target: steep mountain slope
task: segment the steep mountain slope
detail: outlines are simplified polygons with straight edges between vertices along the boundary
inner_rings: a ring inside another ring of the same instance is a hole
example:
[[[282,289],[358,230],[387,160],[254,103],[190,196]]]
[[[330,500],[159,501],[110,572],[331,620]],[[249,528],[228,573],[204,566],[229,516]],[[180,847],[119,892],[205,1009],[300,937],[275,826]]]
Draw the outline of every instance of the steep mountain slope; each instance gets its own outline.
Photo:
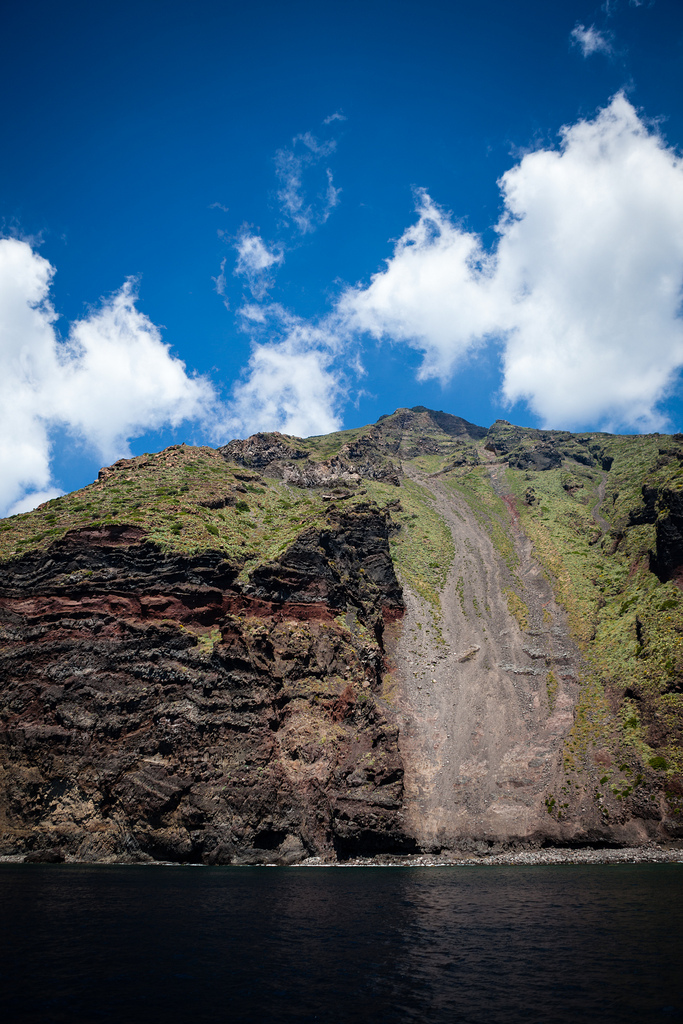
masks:
[[[114,464],[87,488],[0,523],[0,854],[130,860],[151,858],[213,862],[294,862],[312,854],[330,858],[377,853],[550,844],[618,845],[682,839],[683,605],[683,436],[624,437],[524,429],[499,421],[489,430],[418,406],[356,430],[306,440],[264,433],[217,450],[184,446]]]

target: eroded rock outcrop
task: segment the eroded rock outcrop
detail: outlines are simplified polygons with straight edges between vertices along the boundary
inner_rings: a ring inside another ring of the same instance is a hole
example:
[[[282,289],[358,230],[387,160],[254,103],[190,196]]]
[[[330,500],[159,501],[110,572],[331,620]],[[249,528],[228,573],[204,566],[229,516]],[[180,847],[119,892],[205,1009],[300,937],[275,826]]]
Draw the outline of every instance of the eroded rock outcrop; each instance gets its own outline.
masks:
[[[0,596],[1,667],[4,693],[0,730],[0,851],[43,857],[69,855],[84,859],[164,859],[213,863],[275,861],[289,863],[311,854],[342,857],[370,851],[411,849],[401,823],[403,772],[395,725],[377,702],[383,674],[382,621],[402,614],[402,598],[388,552],[389,517],[369,506],[346,515],[332,510],[326,531],[304,533],[292,549],[239,584],[240,564],[211,551],[196,557],[165,556],[133,527],[82,531],[4,566]]]
[[[236,440],[219,449],[225,458],[246,466],[258,468],[290,485],[305,488],[317,487],[356,486],[364,479],[387,481],[397,486],[399,482],[398,472],[394,464],[383,456],[377,445],[379,435],[375,430],[342,446],[337,454],[325,460],[311,459],[308,452],[295,444],[293,439],[277,433],[257,434],[245,440]]]

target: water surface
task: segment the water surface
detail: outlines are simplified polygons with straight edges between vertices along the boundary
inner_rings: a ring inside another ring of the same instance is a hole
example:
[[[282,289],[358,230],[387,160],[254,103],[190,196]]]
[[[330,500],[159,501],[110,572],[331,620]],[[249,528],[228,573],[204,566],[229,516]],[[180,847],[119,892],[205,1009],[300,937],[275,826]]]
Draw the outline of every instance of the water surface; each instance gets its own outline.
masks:
[[[0,865],[0,1019],[10,1022],[131,1022],[260,1022],[472,1024],[566,1024],[683,1021],[683,864],[501,867],[301,869],[38,865]]]

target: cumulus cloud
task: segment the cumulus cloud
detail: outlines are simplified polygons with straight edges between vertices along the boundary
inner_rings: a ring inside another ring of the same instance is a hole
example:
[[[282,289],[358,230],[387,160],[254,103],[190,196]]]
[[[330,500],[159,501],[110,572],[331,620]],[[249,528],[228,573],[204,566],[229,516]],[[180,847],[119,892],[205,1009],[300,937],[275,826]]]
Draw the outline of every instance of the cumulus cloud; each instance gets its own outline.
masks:
[[[339,351],[339,340],[326,322],[320,327],[292,315],[277,304],[268,307],[247,306],[242,311],[250,327],[268,331],[269,341],[254,340],[251,357],[243,377],[234,387],[227,420],[222,429],[222,435],[241,436],[261,430],[279,430],[284,433],[302,436],[326,433],[340,428],[342,424],[339,408],[345,396],[343,375],[334,364]]]
[[[418,376],[422,380],[434,377],[446,380],[476,343],[481,343],[498,324],[492,308],[495,300],[491,293],[493,266],[478,237],[461,229],[423,191],[418,193],[418,221],[399,239],[386,270],[374,276],[369,287],[347,291],[341,298],[338,306],[340,315],[353,328],[370,334],[378,339],[385,337],[404,342],[424,352],[424,360]]]
[[[238,254],[234,273],[245,277],[253,296],[258,299],[262,299],[273,282],[268,272],[274,267],[283,263],[284,257],[283,250],[269,249],[265,244],[260,236],[245,230],[239,237],[235,247]]]
[[[278,150],[275,157],[276,174],[281,184],[277,194],[283,214],[303,235],[311,233],[328,219],[334,207],[338,205],[341,189],[334,186],[332,172],[329,167],[325,167],[322,181],[318,174],[320,167],[336,149],[336,140],[319,140],[309,132],[295,136],[291,147]],[[311,189],[307,181],[317,177],[318,181],[316,194],[309,199]]]
[[[582,24],[577,24],[570,34],[572,45],[579,47],[583,56],[586,57],[596,53],[603,53],[609,56],[613,51],[613,45],[609,34],[600,31],[593,25],[587,28]]]
[[[44,503],[61,496],[66,492],[57,488],[52,488],[44,491],[33,491],[17,501],[6,510],[6,515],[11,516],[30,511]]]
[[[497,226],[499,244],[488,253],[477,235],[466,231],[422,193],[419,198],[417,223],[404,233],[385,269],[373,277],[369,286],[350,289],[340,299],[339,312],[349,326],[380,338],[404,341],[424,354],[420,377],[447,380],[461,361],[486,339],[496,338],[502,346],[503,396],[510,404],[524,399],[547,426],[605,425],[655,430],[666,424],[656,407],[672,385],[683,362],[683,322],[680,315],[683,278],[683,167],[678,156],[642,121],[622,93],[594,118],[562,129],[560,147],[529,153],[499,181],[505,210]]]
[[[184,363],[172,356],[155,325],[137,309],[134,283],[129,279],[118,292],[71,326],[67,339],[61,341],[55,329],[57,316],[48,298],[54,268],[24,241],[8,238],[0,240],[0,510],[24,508],[27,502],[37,503],[55,494],[51,471],[51,429],[60,425],[94,450],[107,462],[129,453],[128,439],[154,429],[207,415],[216,396],[206,379],[188,377]]]

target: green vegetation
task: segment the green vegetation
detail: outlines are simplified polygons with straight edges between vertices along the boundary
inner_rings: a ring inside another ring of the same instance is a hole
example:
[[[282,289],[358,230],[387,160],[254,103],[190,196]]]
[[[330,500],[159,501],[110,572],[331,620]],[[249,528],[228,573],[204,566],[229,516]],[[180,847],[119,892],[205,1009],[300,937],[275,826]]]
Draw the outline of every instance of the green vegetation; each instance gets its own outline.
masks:
[[[467,502],[478,521],[489,534],[496,549],[505,562],[509,570],[514,573],[518,562],[513,542],[510,536],[510,517],[502,499],[493,491],[486,466],[454,470],[444,478],[447,486],[462,496]]]
[[[122,460],[100,474],[101,479],[77,492],[53,500],[35,510],[0,522],[0,559],[5,560],[35,549],[44,549],[71,530],[96,530],[106,527],[137,526],[164,551],[191,554],[210,549],[251,564],[272,559],[288,547],[303,530],[324,525],[329,508],[318,492],[293,488],[228,462],[212,448],[195,448],[183,445],[170,448],[158,454]],[[227,502],[223,507],[208,507]]]
[[[451,532],[443,518],[436,509],[433,496],[424,488],[405,477],[397,496],[396,487],[373,481],[367,483],[368,494],[381,506],[389,504],[400,497],[401,511],[392,510],[392,518],[403,527],[391,540],[392,555],[403,578],[416,592],[436,608],[440,608],[439,594],[445,584],[455,553]]]
[[[292,487],[227,461],[215,449],[174,446],[160,453],[120,461],[100,474],[100,479],[82,490],[50,501],[34,511],[0,522],[0,560],[17,557],[30,550],[43,550],[70,531],[136,526],[165,552],[195,554],[204,550],[216,550],[244,564],[243,574],[283,553],[304,530],[325,527],[332,503],[323,499],[324,489]],[[450,532],[435,508],[431,493],[406,479],[399,492],[390,484],[369,480],[366,491],[351,491],[343,506],[346,510],[359,502],[375,500],[380,507],[393,504],[400,495],[401,511],[392,510],[394,520],[402,527],[391,541],[399,572],[416,591],[438,609],[439,597],[455,554]],[[365,435],[370,427],[314,438],[290,440],[317,462],[337,455],[343,446]]]
[[[441,473],[449,463],[449,458],[445,455],[420,455],[415,457],[410,460],[410,464],[424,472],[430,474]]]
[[[516,499],[516,506],[525,530],[533,542],[536,553],[553,578],[558,598],[569,613],[573,634],[582,641],[591,637],[593,614],[596,597],[590,571],[598,555],[602,556],[602,550],[589,543],[598,531],[591,513],[591,504],[598,504],[597,490],[600,479],[600,471],[584,474],[584,486],[575,496],[563,488],[562,481],[563,471],[559,469],[533,473],[506,469],[506,483]],[[525,505],[524,494],[529,485],[529,478],[533,478],[533,486],[540,503],[529,506]]]
[[[652,735],[665,740],[661,757],[670,773],[681,773],[683,765],[680,737],[683,718],[683,695],[678,682],[683,676],[683,600],[675,582],[662,583],[651,570],[651,554],[656,548],[656,523],[643,521],[658,514],[645,508],[644,491],[674,493],[683,487],[683,449],[678,439],[656,436],[643,437],[592,435],[587,439],[613,460],[609,472],[564,460],[563,467],[535,473],[506,469],[507,480],[525,531],[533,541],[535,552],[552,577],[557,598],[568,612],[572,632],[581,645],[589,667],[583,680],[575,724],[567,742],[566,755],[572,770],[590,762],[590,750],[603,745],[630,752],[640,763],[653,767]],[[523,498],[531,481],[537,500],[528,506]],[[606,690],[618,700],[619,714],[610,709]],[[599,485],[605,481],[605,497],[600,504]],[[604,519],[610,529],[603,531],[597,519]]]
[[[196,650],[202,655],[206,657],[210,656],[216,644],[220,642],[221,638],[221,631],[217,628],[213,628],[207,632],[197,634],[197,646]]]
[[[359,428],[336,432],[326,435],[322,435],[305,438],[287,438],[299,449],[305,451],[315,461],[324,461],[338,455],[343,446],[357,440],[368,433],[372,428],[367,426]]]
[[[529,627],[529,611],[526,604],[512,588],[506,588],[504,591],[509,611],[514,616],[523,632],[527,631]]]

